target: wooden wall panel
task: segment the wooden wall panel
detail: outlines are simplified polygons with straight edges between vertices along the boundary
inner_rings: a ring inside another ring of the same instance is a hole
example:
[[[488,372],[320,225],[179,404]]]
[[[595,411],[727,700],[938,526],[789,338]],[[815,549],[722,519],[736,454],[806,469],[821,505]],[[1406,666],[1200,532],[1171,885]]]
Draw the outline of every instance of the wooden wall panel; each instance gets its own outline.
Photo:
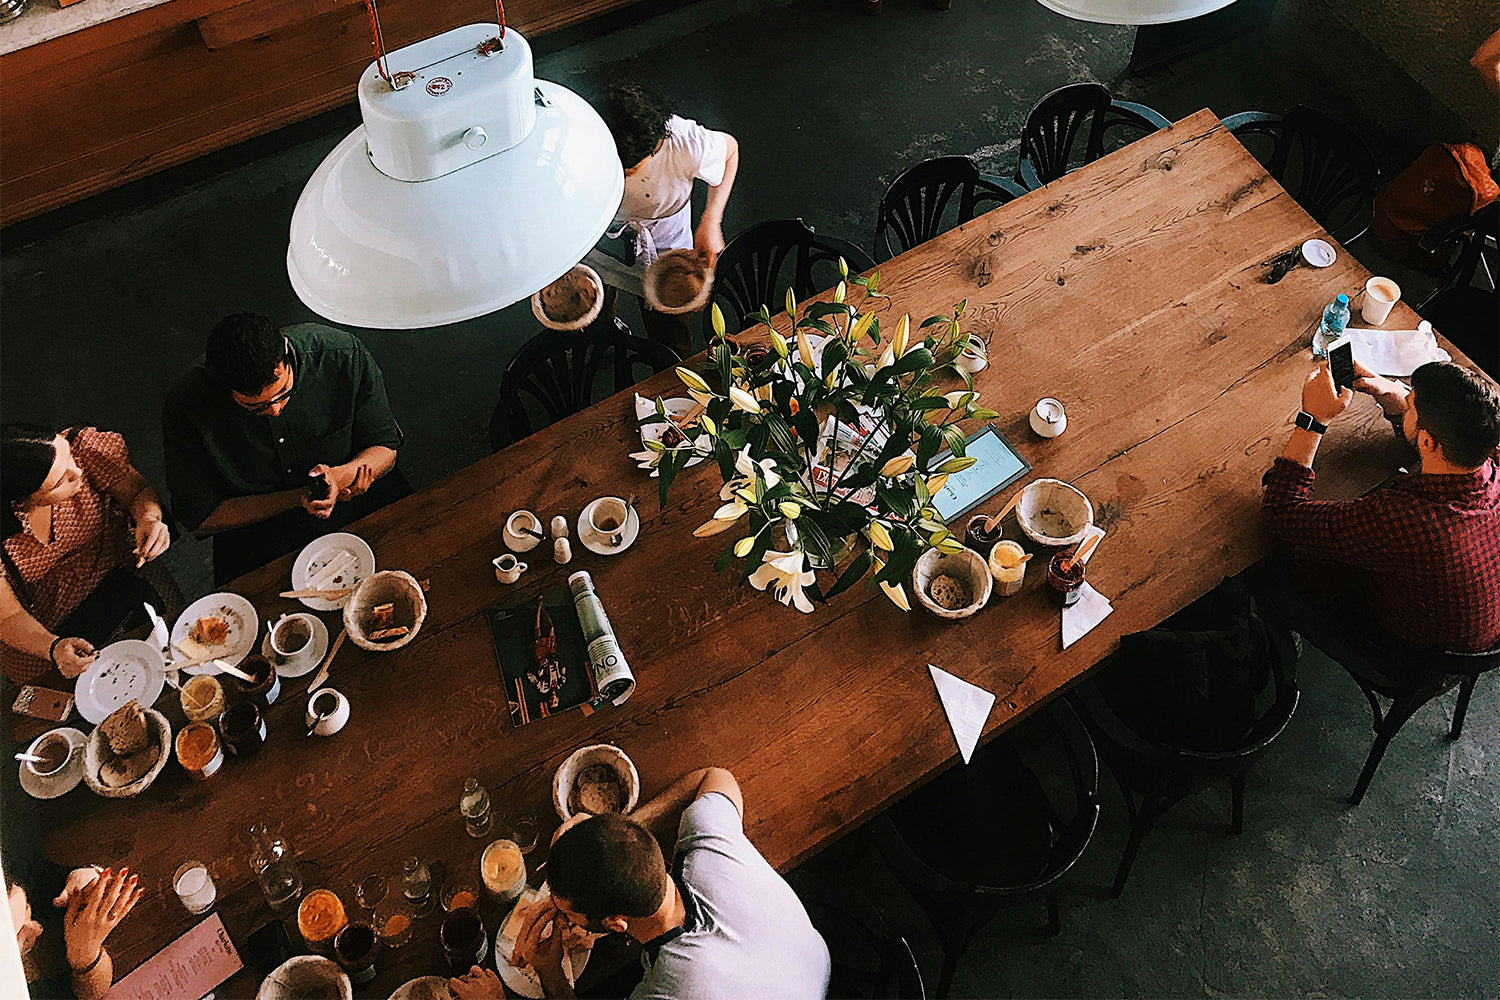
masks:
[[[357,0],[322,0],[298,5],[283,0],[171,0],[165,4],[7,55],[0,62],[0,88],[8,97],[0,108],[0,225],[24,219],[352,101],[359,76],[374,56],[366,13]],[[484,20],[493,11],[478,0],[385,0],[381,7],[383,33],[393,49],[461,24]],[[632,0],[534,0],[507,6],[508,23],[533,37],[636,2]],[[293,10],[304,12],[292,23]]]

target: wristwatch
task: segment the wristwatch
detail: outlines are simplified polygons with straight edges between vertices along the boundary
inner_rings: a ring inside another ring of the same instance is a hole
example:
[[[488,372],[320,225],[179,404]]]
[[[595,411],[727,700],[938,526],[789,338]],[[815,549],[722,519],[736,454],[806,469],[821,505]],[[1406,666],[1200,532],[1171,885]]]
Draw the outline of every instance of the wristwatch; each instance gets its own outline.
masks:
[[[1325,433],[1327,429],[1327,425],[1318,421],[1309,413],[1305,411],[1299,411],[1295,419],[1295,423],[1297,427],[1310,431],[1316,434],[1321,435]]]

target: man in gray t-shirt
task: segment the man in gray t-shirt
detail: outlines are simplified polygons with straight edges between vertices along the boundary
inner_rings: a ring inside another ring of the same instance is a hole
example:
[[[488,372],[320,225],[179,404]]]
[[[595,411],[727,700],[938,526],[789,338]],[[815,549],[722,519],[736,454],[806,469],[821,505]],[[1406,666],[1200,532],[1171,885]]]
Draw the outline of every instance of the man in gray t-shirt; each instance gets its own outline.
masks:
[[[644,978],[632,995],[633,1000],[739,1000],[752,997],[809,1000],[825,996],[830,976],[830,953],[792,889],[757,851],[743,832],[741,794],[733,775],[720,768],[707,768],[685,775],[628,817],[605,815],[575,819],[558,830],[547,867],[551,898],[537,903],[524,919],[512,960],[535,967],[550,998],[573,995],[561,971],[561,935],[555,930],[566,921],[594,932],[624,932],[644,945]],[[680,813],[674,865],[670,875],[650,827],[665,826]]]

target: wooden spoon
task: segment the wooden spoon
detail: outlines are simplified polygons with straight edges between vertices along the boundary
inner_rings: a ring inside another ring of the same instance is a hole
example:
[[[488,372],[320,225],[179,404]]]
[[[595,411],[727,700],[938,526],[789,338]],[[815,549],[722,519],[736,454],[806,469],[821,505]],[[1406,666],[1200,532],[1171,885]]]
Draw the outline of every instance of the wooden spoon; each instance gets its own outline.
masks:
[[[983,530],[987,533],[993,531],[1016,506],[1025,488],[1015,493],[1000,512],[986,519],[983,525]]]

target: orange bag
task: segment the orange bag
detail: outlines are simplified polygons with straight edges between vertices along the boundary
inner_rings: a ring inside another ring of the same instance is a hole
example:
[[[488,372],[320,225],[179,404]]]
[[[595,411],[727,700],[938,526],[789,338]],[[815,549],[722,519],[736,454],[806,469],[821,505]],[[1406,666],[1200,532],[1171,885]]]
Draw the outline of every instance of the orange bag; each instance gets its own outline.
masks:
[[[1418,247],[1421,238],[1434,226],[1448,220],[1471,215],[1500,197],[1500,190],[1490,173],[1486,156],[1480,148],[1470,143],[1430,145],[1406,168],[1381,189],[1374,199],[1372,229],[1385,247],[1394,255],[1416,266],[1427,268],[1440,267],[1443,261],[1435,261]]]

